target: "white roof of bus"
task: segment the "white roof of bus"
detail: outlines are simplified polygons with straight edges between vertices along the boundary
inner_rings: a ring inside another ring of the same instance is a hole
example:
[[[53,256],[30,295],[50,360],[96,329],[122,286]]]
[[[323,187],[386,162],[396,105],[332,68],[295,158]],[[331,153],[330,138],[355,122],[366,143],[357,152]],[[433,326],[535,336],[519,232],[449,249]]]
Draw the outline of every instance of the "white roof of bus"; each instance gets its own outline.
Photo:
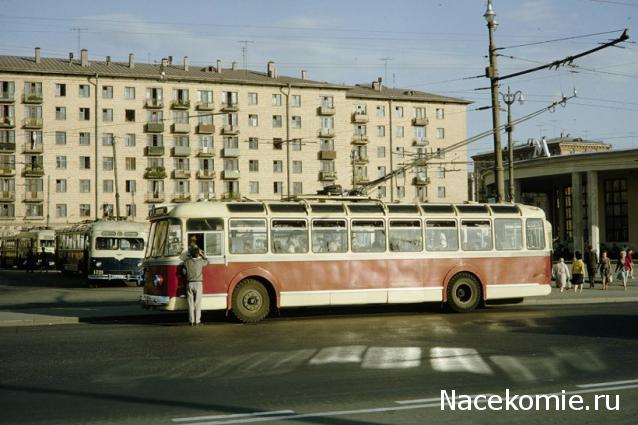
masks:
[[[114,231],[119,232],[132,232],[147,233],[149,229],[149,223],[144,223],[129,221],[99,220],[91,223],[83,223],[60,230],[59,233],[78,232]]]

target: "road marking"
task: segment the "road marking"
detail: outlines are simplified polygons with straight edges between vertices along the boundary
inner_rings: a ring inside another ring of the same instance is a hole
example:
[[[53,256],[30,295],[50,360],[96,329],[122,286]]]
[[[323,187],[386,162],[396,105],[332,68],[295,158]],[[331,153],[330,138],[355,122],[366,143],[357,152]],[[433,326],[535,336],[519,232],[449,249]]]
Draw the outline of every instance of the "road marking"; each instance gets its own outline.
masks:
[[[407,400],[395,401],[395,403],[404,405],[411,404],[428,404],[433,402],[437,402],[439,406],[441,403],[441,398],[440,396],[438,397],[423,399]],[[477,397],[484,397],[486,398],[491,396],[495,394],[475,394],[477,395],[472,395],[468,396],[472,399],[474,399]]]
[[[638,379],[632,379],[634,380],[614,381],[610,382],[596,383],[577,385],[576,386],[580,388],[600,387],[610,385],[616,385],[629,384],[638,383]]]
[[[433,347],[430,351],[430,360],[432,368],[436,371],[441,372],[466,372],[489,375],[493,375],[493,372],[489,365],[483,360],[476,349],[470,348]]]
[[[507,356],[496,355],[490,356],[490,360],[499,368],[503,370],[510,378],[517,382],[525,382],[529,383],[537,381],[537,379],[533,371],[519,359],[513,356]]]
[[[365,354],[361,367],[365,369],[402,369],[419,367],[421,365],[422,351],[420,347],[370,347]]]
[[[240,414],[220,415],[177,418],[172,419],[172,421],[177,423],[192,422],[206,420],[222,420],[235,419],[255,417],[259,416],[286,415],[292,414],[296,413],[292,410],[280,410],[278,411],[260,412],[246,413]]]
[[[320,350],[309,362],[309,364],[316,365],[334,363],[362,363],[363,354],[367,348],[365,345],[355,345],[353,346],[347,346],[327,347]]]

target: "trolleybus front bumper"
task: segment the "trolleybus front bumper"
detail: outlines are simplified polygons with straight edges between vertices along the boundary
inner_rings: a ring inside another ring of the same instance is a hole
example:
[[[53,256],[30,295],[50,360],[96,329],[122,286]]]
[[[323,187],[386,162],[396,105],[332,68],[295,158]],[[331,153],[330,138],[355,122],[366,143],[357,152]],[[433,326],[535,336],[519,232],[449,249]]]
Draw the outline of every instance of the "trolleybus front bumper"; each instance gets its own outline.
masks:
[[[140,299],[141,304],[146,307],[167,307],[170,302],[170,296],[161,296],[157,295],[143,294]]]
[[[101,280],[131,280],[140,281],[140,274],[110,274],[94,274],[88,275],[88,279]]]

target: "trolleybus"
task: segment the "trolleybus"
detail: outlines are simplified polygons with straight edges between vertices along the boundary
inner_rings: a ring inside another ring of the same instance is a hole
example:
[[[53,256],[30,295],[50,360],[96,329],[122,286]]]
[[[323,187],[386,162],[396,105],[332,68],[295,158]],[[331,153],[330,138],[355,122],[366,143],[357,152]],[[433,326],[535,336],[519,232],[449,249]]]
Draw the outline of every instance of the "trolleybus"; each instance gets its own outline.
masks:
[[[76,273],[86,276],[91,282],[116,280],[141,282],[141,269],[148,232],[148,224],[127,221],[105,220],[84,223],[69,227],[56,232],[56,259],[57,267],[64,273]]]
[[[2,267],[11,267],[24,268],[30,253],[34,262],[31,266],[34,267],[53,268],[54,264],[55,248],[55,233],[53,229],[45,228],[31,228],[33,229],[23,230],[12,236],[6,236],[2,238],[0,260]]]
[[[203,271],[203,292],[202,309],[231,311],[242,322],[256,322],[265,318],[272,309],[285,307],[397,303],[439,302],[458,312],[471,311],[485,301],[548,295],[551,289],[551,227],[540,208],[516,204],[395,204],[339,198],[337,202],[326,197],[287,202],[268,202],[188,203],[157,207],[150,213],[151,229],[144,262],[145,278],[142,306],[169,310],[186,309],[185,282],[180,268],[188,245],[195,241],[210,261]]]

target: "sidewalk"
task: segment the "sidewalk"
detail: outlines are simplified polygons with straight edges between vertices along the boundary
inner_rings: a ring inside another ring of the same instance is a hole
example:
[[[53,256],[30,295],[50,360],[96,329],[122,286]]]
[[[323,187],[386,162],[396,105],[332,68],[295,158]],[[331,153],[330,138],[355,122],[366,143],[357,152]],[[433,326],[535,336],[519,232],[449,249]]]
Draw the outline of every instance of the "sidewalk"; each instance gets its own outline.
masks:
[[[0,270],[0,327],[69,324],[97,321],[105,322],[155,320],[162,322],[185,321],[185,312],[166,312],[142,309],[139,303],[142,287],[113,287],[87,288],[84,282],[78,278],[63,277],[57,273],[28,274],[17,271]],[[586,286],[580,294],[571,290],[561,293],[559,289],[553,287],[551,294],[545,297],[534,297],[525,299],[521,305],[539,306],[548,305],[638,302],[638,282],[633,280],[627,291],[615,283],[608,291],[602,291],[599,283],[593,290]]]

